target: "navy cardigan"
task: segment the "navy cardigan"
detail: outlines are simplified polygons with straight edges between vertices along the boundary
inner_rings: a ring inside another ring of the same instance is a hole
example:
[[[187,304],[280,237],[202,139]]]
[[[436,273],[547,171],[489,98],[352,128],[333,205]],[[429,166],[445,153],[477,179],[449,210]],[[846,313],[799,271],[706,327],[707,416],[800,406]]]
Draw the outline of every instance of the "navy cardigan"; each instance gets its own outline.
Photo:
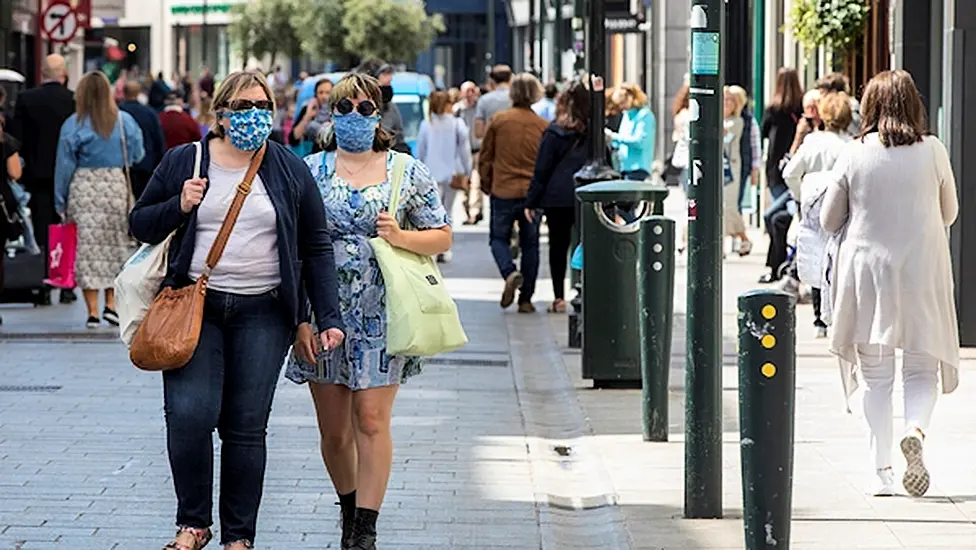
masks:
[[[332,244],[326,228],[325,211],[317,185],[303,161],[280,144],[268,141],[266,153],[258,172],[277,214],[277,232],[281,279],[280,296],[294,327],[307,319],[309,296],[319,330],[343,327],[339,310],[337,281]],[[188,144],[174,148],[166,153],[129,217],[131,233],[141,242],[157,244],[176,231],[169,250],[169,267],[163,286],[178,288],[192,284],[188,274],[195,246],[197,208],[185,215],[180,208],[180,197],[184,181],[192,177],[195,154],[194,144]],[[200,176],[206,179],[210,162],[208,141],[214,136],[209,136],[203,141]]]

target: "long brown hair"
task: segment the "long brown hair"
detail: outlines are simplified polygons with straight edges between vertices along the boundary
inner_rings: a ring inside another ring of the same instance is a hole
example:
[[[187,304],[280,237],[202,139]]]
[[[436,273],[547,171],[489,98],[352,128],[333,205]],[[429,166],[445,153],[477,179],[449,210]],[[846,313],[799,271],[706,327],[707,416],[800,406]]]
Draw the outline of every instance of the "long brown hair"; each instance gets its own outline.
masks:
[[[676,116],[685,109],[689,108],[690,100],[690,85],[684,85],[678,92],[675,98],[673,106],[673,115]]]
[[[803,105],[803,90],[796,69],[783,67],[777,72],[776,89],[771,105],[772,108],[788,112],[797,112],[802,111]]]
[[[451,113],[452,103],[449,93],[444,91],[433,91],[428,99],[429,105],[429,111],[431,115],[439,115]]]
[[[116,125],[118,114],[118,109],[114,100],[111,84],[106,76],[100,71],[86,73],[79,82],[76,91],[76,114],[79,123],[86,118],[90,119],[93,130],[104,139],[109,139],[113,133]]]
[[[873,132],[878,132],[881,143],[886,147],[894,147],[919,143],[930,133],[928,128],[925,109],[919,92],[910,73],[904,70],[882,71],[870,80],[864,92],[862,106],[863,117],[861,139]]]
[[[583,133],[587,131],[590,115],[590,93],[582,81],[576,79],[561,93],[557,95],[556,104],[556,124],[566,129]]]

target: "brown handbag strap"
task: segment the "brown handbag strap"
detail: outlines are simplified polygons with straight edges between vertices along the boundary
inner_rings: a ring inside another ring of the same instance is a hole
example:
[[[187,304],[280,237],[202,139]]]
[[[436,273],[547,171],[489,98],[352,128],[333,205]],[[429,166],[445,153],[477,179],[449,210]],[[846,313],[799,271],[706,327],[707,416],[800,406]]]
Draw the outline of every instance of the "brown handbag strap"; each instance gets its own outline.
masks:
[[[268,145],[264,145],[253,156],[244,180],[238,185],[236,194],[212,246],[209,251],[201,279],[208,280],[213,269],[220,260],[241,210],[245,200],[251,191],[253,181],[263,160]]]

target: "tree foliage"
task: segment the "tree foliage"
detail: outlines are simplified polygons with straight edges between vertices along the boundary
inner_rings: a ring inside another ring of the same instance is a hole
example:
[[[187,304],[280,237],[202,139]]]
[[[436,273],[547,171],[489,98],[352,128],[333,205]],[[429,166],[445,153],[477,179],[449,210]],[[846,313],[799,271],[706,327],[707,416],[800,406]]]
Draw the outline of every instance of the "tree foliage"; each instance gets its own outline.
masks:
[[[272,65],[278,54],[286,54],[294,58],[303,53],[320,60],[330,60],[349,66],[358,58],[377,57],[392,63],[413,61],[417,55],[428,48],[438,33],[445,29],[440,15],[428,16],[422,2],[414,0],[252,0],[232,7],[234,18],[229,28],[230,38],[246,58],[270,56]]]
[[[439,32],[445,28],[440,15],[429,16],[426,12],[422,2],[408,2],[392,0],[346,0],[345,13],[343,19],[343,26],[346,30],[344,45],[346,50],[363,58],[376,57],[392,63],[413,61],[417,55],[428,48]]]
[[[295,12],[290,23],[295,30],[301,44],[302,51],[314,58],[322,60],[327,59],[338,61],[345,61],[348,57],[344,44],[344,30],[342,26],[343,17],[345,13],[346,0],[304,0],[300,11]]]
[[[820,46],[829,46],[842,53],[849,53],[855,46],[863,34],[871,7],[868,0],[795,0],[791,12],[789,27],[799,43],[801,43],[809,54],[813,54]]]
[[[297,13],[305,10],[298,0],[256,0],[247,3],[237,4],[232,7],[233,20],[228,30],[231,39],[241,50],[245,59],[251,56],[260,57],[269,56],[272,67],[278,55],[282,54],[297,58],[301,53],[301,43],[292,22]]]

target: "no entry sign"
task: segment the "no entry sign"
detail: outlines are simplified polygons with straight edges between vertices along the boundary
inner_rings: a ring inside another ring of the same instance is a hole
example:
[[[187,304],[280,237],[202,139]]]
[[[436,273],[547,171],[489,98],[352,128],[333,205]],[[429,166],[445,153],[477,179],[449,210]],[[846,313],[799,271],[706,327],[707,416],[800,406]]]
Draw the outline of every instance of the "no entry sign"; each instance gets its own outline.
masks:
[[[42,29],[45,35],[53,42],[66,43],[71,41],[75,36],[79,28],[78,14],[69,3],[60,1],[55,1],[48,6],[43,15],[41,23]]]

